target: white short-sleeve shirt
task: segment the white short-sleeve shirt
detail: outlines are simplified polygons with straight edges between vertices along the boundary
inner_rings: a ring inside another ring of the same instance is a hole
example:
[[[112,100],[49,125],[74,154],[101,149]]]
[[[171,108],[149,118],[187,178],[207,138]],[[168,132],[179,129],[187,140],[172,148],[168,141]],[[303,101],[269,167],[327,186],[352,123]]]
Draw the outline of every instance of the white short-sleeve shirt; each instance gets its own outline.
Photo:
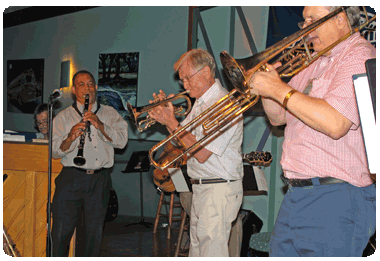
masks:
[[[203,143],[201,145],[213,153],[205,163],[199,163],[193,156],[187,159],[188,174],[191,178],[198,179],[220,178],[232,180],[242,179],[243,175],[243,171],[242,152],[241,148],[243,137],[243,119],[241,115],[213,135],[212,138]],[[199,99],[197,99],[191,111],[181,125],[184,126],[202,112],[214,104],[228,93],[226,89],[221,84],[217,78],[216,81]],[[207,133],[200,124],[189,126],[186,130],[190,132],[199,140]]]

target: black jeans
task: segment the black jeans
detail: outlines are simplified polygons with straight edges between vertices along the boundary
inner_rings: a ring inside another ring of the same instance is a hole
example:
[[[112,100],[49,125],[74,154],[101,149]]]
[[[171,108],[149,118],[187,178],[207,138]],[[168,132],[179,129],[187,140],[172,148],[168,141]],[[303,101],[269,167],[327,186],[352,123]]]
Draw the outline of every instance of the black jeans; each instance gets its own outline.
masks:
[[[84,211],[85,237],[84,256],[99,256],[102,242],[105,215],[106,215],[109,198],[109,193],[112,183],[110,176],[110,169],[105,169],[97,173],[91,174],[87,174],[74,168],[64,167],[58,176],[55,181],[56,187],[52,204],[52,229],[53,251],[53,256],[68,256],[70,241],[74,231],[75,226],[80,218],[82,211]]]

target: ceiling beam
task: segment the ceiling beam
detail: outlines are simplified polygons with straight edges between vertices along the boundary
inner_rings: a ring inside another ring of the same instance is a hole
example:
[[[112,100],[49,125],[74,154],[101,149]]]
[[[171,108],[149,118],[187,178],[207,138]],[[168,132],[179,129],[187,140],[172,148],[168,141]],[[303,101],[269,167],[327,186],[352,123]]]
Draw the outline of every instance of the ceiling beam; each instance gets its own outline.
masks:
[[[193,11],[196,6],[189,6],[188,23],[188,38],[187,47],[188,45],[187,51],[190,51],[192,49],[193,33]]]
[[[95,6],[40,6],[36,7],[30,7],[26,8],[16,11],[8,13],[3,13],[3,29],[19,25],[37,21],[54,17],[67,14],[85,10],[97,7]]]

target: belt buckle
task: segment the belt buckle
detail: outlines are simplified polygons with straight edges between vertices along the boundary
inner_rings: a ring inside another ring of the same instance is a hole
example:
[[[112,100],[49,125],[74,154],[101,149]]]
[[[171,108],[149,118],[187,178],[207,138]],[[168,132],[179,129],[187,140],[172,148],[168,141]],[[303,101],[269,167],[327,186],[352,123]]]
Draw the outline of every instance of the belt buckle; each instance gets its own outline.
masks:
[[[303,186],[302,185],[302,184],[299,180],[296,180],[292,181],[292,186],[299,187]]]
[[[190,180],[192,185],[196,184],[195,180],[191,179]]]
[[[86,170],[86,174],[94,174],[94,170]]]

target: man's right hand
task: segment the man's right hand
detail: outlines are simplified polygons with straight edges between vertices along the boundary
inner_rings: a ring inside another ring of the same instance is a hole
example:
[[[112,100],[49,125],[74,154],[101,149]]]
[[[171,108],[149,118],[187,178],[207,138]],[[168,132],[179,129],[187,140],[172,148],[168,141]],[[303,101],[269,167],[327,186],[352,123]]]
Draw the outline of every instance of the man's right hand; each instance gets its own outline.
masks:
[[[158,106],[149,111],[148,114],[154,119],[158,122],[172,129],[178,126],[179,123],[176,118],[174,114],[174,108],[171,102],[168,102],[168,103],[164,105]],[[166,99],[166,95],[165,94],[161,89],[159,95],[153,94],[154,101],[150,101],[151,104]],[[167,97],[169,98],[174,96],[174,94],[172,94]]]
[[[74,141],[85,132],[87,125],[87,123],[85,122],[80,122],[73,126],[68,136],[72,143]]]
[[[70,147],[73,141],[75,141],[78,137],[82,135],[86,129],[86,122],[80,122],[78,123],[72,127],[68,136],[62,143],[60,147],[61,150],[64,151],[68,150]]]

